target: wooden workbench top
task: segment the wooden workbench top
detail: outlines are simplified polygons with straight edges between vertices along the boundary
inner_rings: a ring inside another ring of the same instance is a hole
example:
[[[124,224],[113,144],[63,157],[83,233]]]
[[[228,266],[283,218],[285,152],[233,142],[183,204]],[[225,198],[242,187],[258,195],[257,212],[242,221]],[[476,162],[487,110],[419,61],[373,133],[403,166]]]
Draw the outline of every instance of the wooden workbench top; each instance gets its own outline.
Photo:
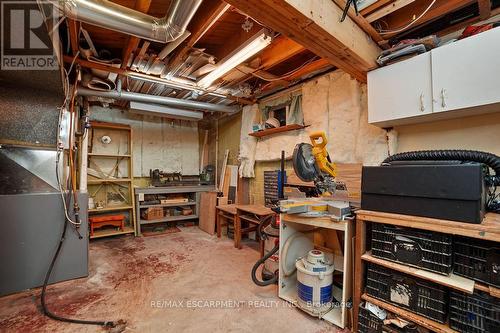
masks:
[[[358,210],[356,213],[357,218],[365,221],[403,226],[412,228],[421,229],[464,236],[495,241],[500,242],[500,214],[492,213],[487,213],[481,224],[475,224],[423,217],[381,212],[362,210]]]
[[[263,205],[248,204],[246,205],[236,205],[238,210],[240,210],[244,212],[254,214],[258,216],[263,216],[267,215],[276,214],[271,209]]]
[[[230,204],[226,205],[222,205],[216,206],[217,209],[225,212],[231,214],[235,215],[237,212],[237,205],[235,204]]]

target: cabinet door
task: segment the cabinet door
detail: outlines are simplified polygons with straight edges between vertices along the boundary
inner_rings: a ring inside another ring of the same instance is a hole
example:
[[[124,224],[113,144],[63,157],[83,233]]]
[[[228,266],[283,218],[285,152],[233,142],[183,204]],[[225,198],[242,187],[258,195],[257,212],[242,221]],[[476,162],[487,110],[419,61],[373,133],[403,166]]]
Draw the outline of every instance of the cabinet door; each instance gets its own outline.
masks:
[[[372,71],[368,73],[368,117],[370,123],[377,123],[384,122],[384,125],[389,125],[393,121],[432,113],[431,60],[430,61],[430,52]]]
[[[500,102],[500,28],[496,28],[436,49],[431,51],[434,106],[434,112],[440,112],[487,105]]]

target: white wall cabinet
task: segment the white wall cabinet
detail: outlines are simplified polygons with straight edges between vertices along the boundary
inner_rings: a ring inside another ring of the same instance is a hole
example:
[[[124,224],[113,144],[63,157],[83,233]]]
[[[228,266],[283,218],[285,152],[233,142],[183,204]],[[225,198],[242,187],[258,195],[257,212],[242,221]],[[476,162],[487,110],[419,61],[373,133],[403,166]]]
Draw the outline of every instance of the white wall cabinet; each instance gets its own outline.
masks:
[[[372,71],[368,73],[368,104],[369,122],[378,126],[387,127],[395,125],[414,123],[500,111],[500,28],[496,28],[451,44],[440,47],[429,52],[395,64]]]
[[[375,123],[408,118],[432,113],[431,57],[430,53],[426,53],[407,60],[382,68],[372,71],[368,75],[369,123]]]

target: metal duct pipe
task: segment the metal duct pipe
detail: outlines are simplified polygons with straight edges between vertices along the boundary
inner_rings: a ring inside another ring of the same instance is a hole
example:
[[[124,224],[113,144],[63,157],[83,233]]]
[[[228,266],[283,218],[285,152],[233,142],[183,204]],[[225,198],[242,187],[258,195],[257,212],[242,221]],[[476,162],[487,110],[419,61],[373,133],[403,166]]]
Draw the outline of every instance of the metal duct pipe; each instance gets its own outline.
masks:
[[[65,16],[72,19],[108,29],[125,33],[157,42],[165,43],[173,41],[180,37],[185,31],[188,24],[203,0],[173,0],[168,13],[165,17],[157,18],[106,0],[47,0],[52,4]]]
[[[91,96],[139,102],[154,103],[176,107],[220,112],[233,113],[239,111],[240,107],[238,106],[229,106],[196,101],[162,96],[151,95],[129,92],[123,90],[119,92],[115,90],[109,91],[98,91],[79,86],[77,88],[77,94],[81,96]]]

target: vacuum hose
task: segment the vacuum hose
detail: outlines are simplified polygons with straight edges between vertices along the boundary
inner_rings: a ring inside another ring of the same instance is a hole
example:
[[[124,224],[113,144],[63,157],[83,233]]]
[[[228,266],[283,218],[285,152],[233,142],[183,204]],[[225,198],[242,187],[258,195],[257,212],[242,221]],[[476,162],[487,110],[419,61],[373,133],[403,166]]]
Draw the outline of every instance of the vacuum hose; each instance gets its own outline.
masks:
[[[277,243],[271,251],[261,258],[256,262],[252,269],[251,276],[254,283],[259,286],[266,286],[277,283],[278,277],[276,273],[271,279],[265,281],[261,281],[257,279],[256,273],[260,265],[264,264],[264,262],[277,252],[278,252],[279,248],[279,243]]]
[[[381,163],[389,163],[395,161],[407,161],[428,160],[433,161],[452,160],[469,161],[482,163],[487,165],[496,172],[491,184],[496,186],[500,185],[500,157],[494,154],[479,151],[465,150],[425,150],[423,151],[414,151],[396,154],[388,157]]]

